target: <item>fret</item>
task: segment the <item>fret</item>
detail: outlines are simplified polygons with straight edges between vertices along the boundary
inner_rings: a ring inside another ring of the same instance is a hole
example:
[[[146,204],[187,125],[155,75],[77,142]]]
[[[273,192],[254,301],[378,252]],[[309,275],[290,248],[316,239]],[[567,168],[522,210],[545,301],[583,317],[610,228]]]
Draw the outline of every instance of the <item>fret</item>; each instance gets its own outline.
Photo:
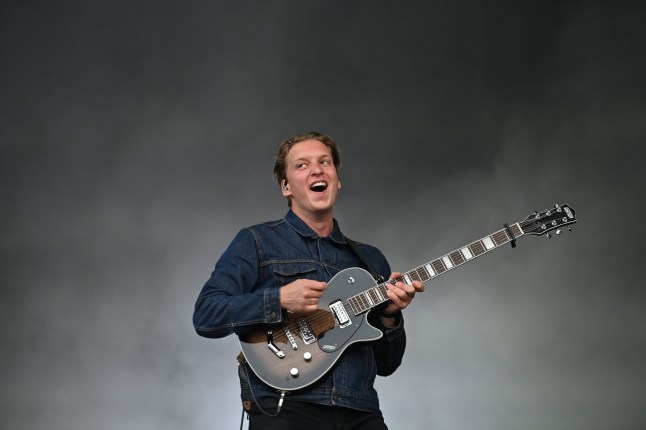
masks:
[[[487,251],[492,249],[495,248],[495,245],[492,240],[491,237],[487,236],[481,240],[485,247]]]
[[[421,279],[417,270],[419,269],[417,268],[407,272],[407,274],[413,282],[414,281],[419,280],[421,281]]]
[[[379,301],[382,302],[386,301],[387,297],[384,297],[381,290],[381,286],[379,286],[374,288],[375,294],[379,297]]]
[[[438,275],[436,273],[429,262],[427,264],[423,266],[429,275],[429,278],[431,278]]]
[[[510,228],[515,237],[516,239],[524,234],[518,223],[514,224],[515,225],[510,226]]]
[[[438,275],[446,271],[446,270],[443,264],[440,260],[436,260],[431,263],[435,271]]]
[[[347,300],[350,305],[354,314],[357,315],[360,313],[359,309],[357,305],[355,297],[351,297]]]
[[[375,288],[370,288],[372,289],[368,290],[368,294],[371,299],[373,303],[379,304],[381,301],[375,290]]]
[[[358,295],[357,296],[361,309],[364,310],[369,308],[368,304],[366,300],[363,292]]]
[[[363,295],[368,303],[368,306],[373,307],[375,304],[375,302],[370,294],[370,290],[363,292]]]
[[[412,285],[412,281],[411,277],[407,274],[403,274],[402,276],[405,283],[409,284],[407,285]]]
[[[445,256],[441,258],[441,259],[447,269],[448,270],[452,268],[453,268],[454,265],[450,258],[447,256]]]
[[[484,246],[481,242],[482,241],[478,241],[471,244],[470,247],[476,257],[481,255],[485,253],[486,252]]]
[[[348,300],[351,304],[351,306],[355,315],[360,313],[362,310],[362,309],[359,302],[356,297],[355,295]]]
[[[411,276],[413,279],[414,280],[418,280],[423,282],[429,279],[424,279],[424,275],[425,273],[420,266],[412,271]]]
[[[460,250],[465,259],[465,261],[470,260],[472,257],[473,259],[473,254],[469,248],[467,247],[465,247]]]
[[[508,236],[505,230],[501,230],[491,236],[497,247],[508,242],[512,239],[508,237]]]
[[[381,294],[384,298],[384,301],[388,300],[387,290],[388,292],[388,290],[385,283],[379,286],[379,289]]]
[[[364,291],[361,295],[362,299],[364,303],[364,308],[367,309],[371,308],[373,305],[367,292],[368,291]]]
[[[423,265],[415,269],[415,273],[416,273],[419,280],[423,282],[427,281],[431,278],[428,272]]]
[[[360,293],[363,298],[363,299],[366,304],[366,308],[370,308],[374,305],[374,301],[371,295],[370,294],[370,290],[367,290]]]
[[[465,262],[465,261],[460,251],[455,251],[449,254],[451,259],[454,263],[456,266],[461,264]]]

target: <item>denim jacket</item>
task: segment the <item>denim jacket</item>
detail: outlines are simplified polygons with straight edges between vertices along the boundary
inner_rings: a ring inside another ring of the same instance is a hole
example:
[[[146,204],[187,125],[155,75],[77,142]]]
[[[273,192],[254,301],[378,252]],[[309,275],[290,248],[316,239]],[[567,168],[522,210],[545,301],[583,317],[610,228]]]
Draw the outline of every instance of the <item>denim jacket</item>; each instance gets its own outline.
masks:
[[[283,322],[284,315],[280,305],[279,288],[297,279],[310,279],[327,282],[343,268],[365,266],[348,245],[335,220],[333,232],[327,237],[320,237],[290,210],[284,219],[252,226],[241,230],[218,261],[210,278],[204,286],[196,302],[193,323],[197,334],[210,338],[219,338],[234,333],[239,335]],[[376,375],[385,376],[392,374],[401,363],[406,343],[406,338],[401,313],[394,328],[385,328],[375,310],[368,314],[369,322],[385,334],[381,339],[371,342],[359,342],[350,346],[327,374],[310,386],[286,394],[285,401],[293,400],[328,405],[334,405],[369,411],[379,411],[379,399],[373,386]],[[278,398],[279,394],[275,389],[264,384],[251,370],[248,365],[242,364],[239,369],[242,401],[255,401],[268,398]],[[390,274],[390,267],[382,253],[373,246],[358,244],[370,264],[386,279]]]

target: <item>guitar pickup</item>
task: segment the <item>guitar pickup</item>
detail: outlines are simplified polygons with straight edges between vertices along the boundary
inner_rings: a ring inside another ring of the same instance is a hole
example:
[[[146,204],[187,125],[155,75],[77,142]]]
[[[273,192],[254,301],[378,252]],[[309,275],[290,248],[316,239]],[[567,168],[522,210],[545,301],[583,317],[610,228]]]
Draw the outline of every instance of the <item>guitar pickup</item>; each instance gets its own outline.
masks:
[[[341,301],[336,301],[330,305],[330,308],[338,322],[340,327],[343,328],[348,326],[352,324],[352,321],[349,316]]]

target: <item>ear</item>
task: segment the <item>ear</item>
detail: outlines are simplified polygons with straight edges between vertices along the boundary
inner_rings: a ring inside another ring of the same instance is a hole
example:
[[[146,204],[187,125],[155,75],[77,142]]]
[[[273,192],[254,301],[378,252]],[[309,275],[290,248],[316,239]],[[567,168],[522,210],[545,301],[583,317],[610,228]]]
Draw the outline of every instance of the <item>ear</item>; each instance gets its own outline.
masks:
[[[292,195],[289,185],[285,180],[282,180],[281,183],[281,190],[282,194],[284,197],[288,197]]]

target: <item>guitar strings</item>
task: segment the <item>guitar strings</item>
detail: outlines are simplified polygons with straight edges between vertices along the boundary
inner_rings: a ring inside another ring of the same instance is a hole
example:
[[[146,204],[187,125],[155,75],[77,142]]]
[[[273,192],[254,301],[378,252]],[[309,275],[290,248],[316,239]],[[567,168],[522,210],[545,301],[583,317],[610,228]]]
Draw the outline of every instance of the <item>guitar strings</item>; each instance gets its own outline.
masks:
[[[357,315],[366,311],[377,305],[387,302],[388,298],[377,303],[372,302],[365,297],[372,290],[385,288],[387,283],[405,282],[404,276],[391,279],[370,289],[350,297],[346,300],[342,302],[344,309],[348,312]],[[404,273],[416,280],[426,281],[433,278],[423,265]],[[512,240],[505,230],[500,230],[486,237],[493,239],[495,247],[508,243]],[[322,311],[309,317],[304,316],[310,325],[311,330],[317,324],[323,322],[329,318],[329,311],[321,310]],[[295,322],[288,324],[282,328],[291,332],[300,333],[300,326],[297,319]],[[482,251],[487,251],[482,242],[484,238],[467,245],[469,248],[476,245],[483,249]],[[518,223],[522,227],[536,222],[529,220]],[[431,264],[437,261],[441,262],[442,257],[426,264]],[[450,257],[455,252],[459,251],[459,249],[445,255]],[[474,251],[477,257],[485,253],[484,252],[478,253]],[[438,275],[447,271],[451,268],[447,268],[443,271],[438,273]],[[383,297],[383,291],[379,294]],[[276,335],[279,336],[283,335],[283,333]],[[283,336],[287,337],[286,332]],[[463,264],[465,261],[458,264]]]
[[[375,303],[372,298],[384,297],[384,289],[388,283],[393,284],[406,281],[405,276],[401,276],[377,285],[371,289],[365,291],[350,297],[341,303],[346,312],[354,314],[356,316],[378,305],[388,301],[388,299]],[[488,251],[496,248],[512,241],[515,237],[510,237],[505,228],[465,246],[475,254],[474,258],[484,254]],[[315,332],[316,325],[329,319],[331,311],[320,309],[318,313],[309,317],[304,316],[307,320],[309,325],[309,329]],[[416,280],[427,281],[434,277],[426,269],[423,265],[404,273],[405,274]],[[456,258],[451,255],[461,250],[458,249],[426,264],[433,264],[437,262],[446,270],[440,271],[434,276],[437,276],[467,261],[459,254],[463,261],[451,267],[447,267],[441,260],[445,257],[449,257],[452,261]],[[287,338],[287,334],[284,330],[294,333],[302,338],[301,327],[298,320],[285,326],[283,332],[277,334],[277,337],[281,337]],[[537,224],[538,219],[527,220],[517,223],[521,230],[517,237],[524,235],[524,228],[532,224]],[[487,238],[491,239],[494,243],[494,248],[487,249],[482,240]],[[377,288],[380,294],[374,292],[372,297],[369,292]],[[514,228],[513,224],[510,228]]]

